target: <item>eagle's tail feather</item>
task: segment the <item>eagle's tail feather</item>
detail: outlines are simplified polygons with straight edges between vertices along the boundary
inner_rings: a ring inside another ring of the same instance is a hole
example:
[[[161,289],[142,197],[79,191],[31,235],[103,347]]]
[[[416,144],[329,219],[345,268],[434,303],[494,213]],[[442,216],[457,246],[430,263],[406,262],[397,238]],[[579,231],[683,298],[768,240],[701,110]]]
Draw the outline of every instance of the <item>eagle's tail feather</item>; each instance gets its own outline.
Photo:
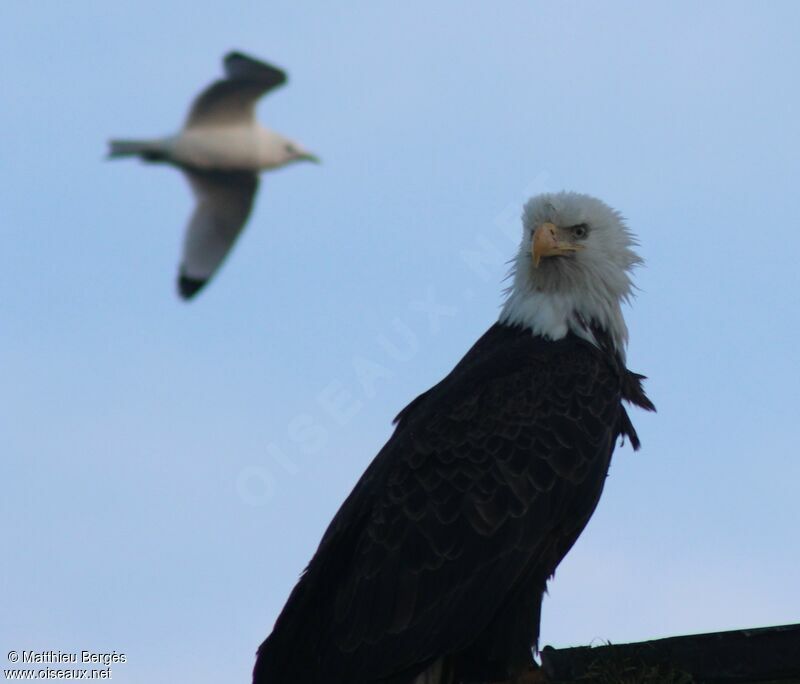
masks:
[[[439,658],[414,678],[410,684],[452,684],[453,680],[453,674],[452,667],[448,666],[449,664],[445,662],[446,658]]]

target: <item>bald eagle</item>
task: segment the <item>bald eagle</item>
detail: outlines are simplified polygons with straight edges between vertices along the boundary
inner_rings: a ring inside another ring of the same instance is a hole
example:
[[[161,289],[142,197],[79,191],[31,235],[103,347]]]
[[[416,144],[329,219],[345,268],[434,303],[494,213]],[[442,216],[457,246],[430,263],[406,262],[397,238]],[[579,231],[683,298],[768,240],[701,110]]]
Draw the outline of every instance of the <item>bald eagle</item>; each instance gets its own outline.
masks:
[[[643,377],[625,368],[627,332],[620,305],[631,296],[630,271],[642,261],[633,250],[636,243],[619,214],[600,200],[581,194],[564,192],[535,196],[524,206],[522,244],[512,266],[512,283],[498,319],[444,379],[411,402],[396,418],[396,428],[333,519],[267,639],[259,646],[253,684],[448,684],[519,679],[535,668],[532,651],[538,644],[541,605],[546,583],[588,522],[598,502],[617,440],[627,437],[635,450],[641,446],[622,401],[655,410],[640,385]]]

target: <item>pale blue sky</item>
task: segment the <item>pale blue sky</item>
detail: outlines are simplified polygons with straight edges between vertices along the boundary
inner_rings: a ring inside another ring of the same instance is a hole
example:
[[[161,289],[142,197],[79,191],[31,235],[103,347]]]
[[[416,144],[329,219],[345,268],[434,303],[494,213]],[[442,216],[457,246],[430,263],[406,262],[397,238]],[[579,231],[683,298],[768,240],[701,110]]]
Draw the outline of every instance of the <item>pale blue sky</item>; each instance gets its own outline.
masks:
[[[445,374],[497,315],[507,260],[514,252],[521,203],[533,192],[564,189],[594,193],[627,215],[648,264],[635,277],[641,292],[626,314],[631,332],[630,367],[645,374],[658,415],[631,411],[644,448],[618,450],[599,510],[551,584],[542,622],[542,643],[563,646],[800,621],[797,520],[799,371],[798,238],[800,5],[793,2],[507,2],[503,3],[73,2],[4,4],[0,33],[0,108],[1,342],[4,548],[0,660],[9,649],[124,651],[129,661],[113,669],[118,682],[247,682],[254,656],[329,519],[390,432],[390,419],[410,400]],[[294,166],[265,178],[249,227],[217,279],[189,306],[173,294],[179,244],[192,201],[183,179],[174,170],[102,161],[108,137],[168,134],[180,124],[192,95],[219,73],[221,54],[235,47],[286,67],[291,82],[260,105],[260,120],[318,152],[325,164]],[[325,406],[337,395],[344,417]]]

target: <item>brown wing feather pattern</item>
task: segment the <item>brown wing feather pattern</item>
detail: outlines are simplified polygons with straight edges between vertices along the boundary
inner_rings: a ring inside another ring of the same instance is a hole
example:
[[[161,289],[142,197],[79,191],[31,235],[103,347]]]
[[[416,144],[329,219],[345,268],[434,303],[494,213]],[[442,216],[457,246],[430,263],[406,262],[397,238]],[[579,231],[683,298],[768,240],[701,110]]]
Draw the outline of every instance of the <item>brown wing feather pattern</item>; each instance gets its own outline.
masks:
[[[539,610],[546,581],[587,523],[599,499],[615,442],[628,425],[621,402],[628,371],[601,350],[571,336],[555,343],[534,337],[529,331],[495,324],[444,380],[414,401],[399,415],[397,430],[366,471],[326,531],[319,548],[277,622],[272,635],[261,645],[254,675],[255,683],[284,681],[341,684],[408,681],[444,654],[459,680],[501,679],[530,661],[530,649],[538,637]]]

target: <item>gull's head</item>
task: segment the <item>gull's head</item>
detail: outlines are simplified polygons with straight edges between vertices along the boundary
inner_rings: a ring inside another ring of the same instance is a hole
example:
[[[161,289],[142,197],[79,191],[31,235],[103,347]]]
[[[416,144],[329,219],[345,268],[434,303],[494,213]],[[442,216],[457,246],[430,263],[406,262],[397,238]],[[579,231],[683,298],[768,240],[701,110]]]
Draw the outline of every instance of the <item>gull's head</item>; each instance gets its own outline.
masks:
[[[616,350],[623,354],[628,334],[621,311],[621,303],[628,300],[632,291],[631,270],[643,261],[632,249],[637,243],[619,213],[600,200],[587,195],[571,192],[539,194],[525,204],[522,217],[523,235],[521,246],[512,266],[512,281],[500,318],[501,322],[524,326],[551,339],[560,339],[570,331],[594,342],[593,328],[607,332]]]

